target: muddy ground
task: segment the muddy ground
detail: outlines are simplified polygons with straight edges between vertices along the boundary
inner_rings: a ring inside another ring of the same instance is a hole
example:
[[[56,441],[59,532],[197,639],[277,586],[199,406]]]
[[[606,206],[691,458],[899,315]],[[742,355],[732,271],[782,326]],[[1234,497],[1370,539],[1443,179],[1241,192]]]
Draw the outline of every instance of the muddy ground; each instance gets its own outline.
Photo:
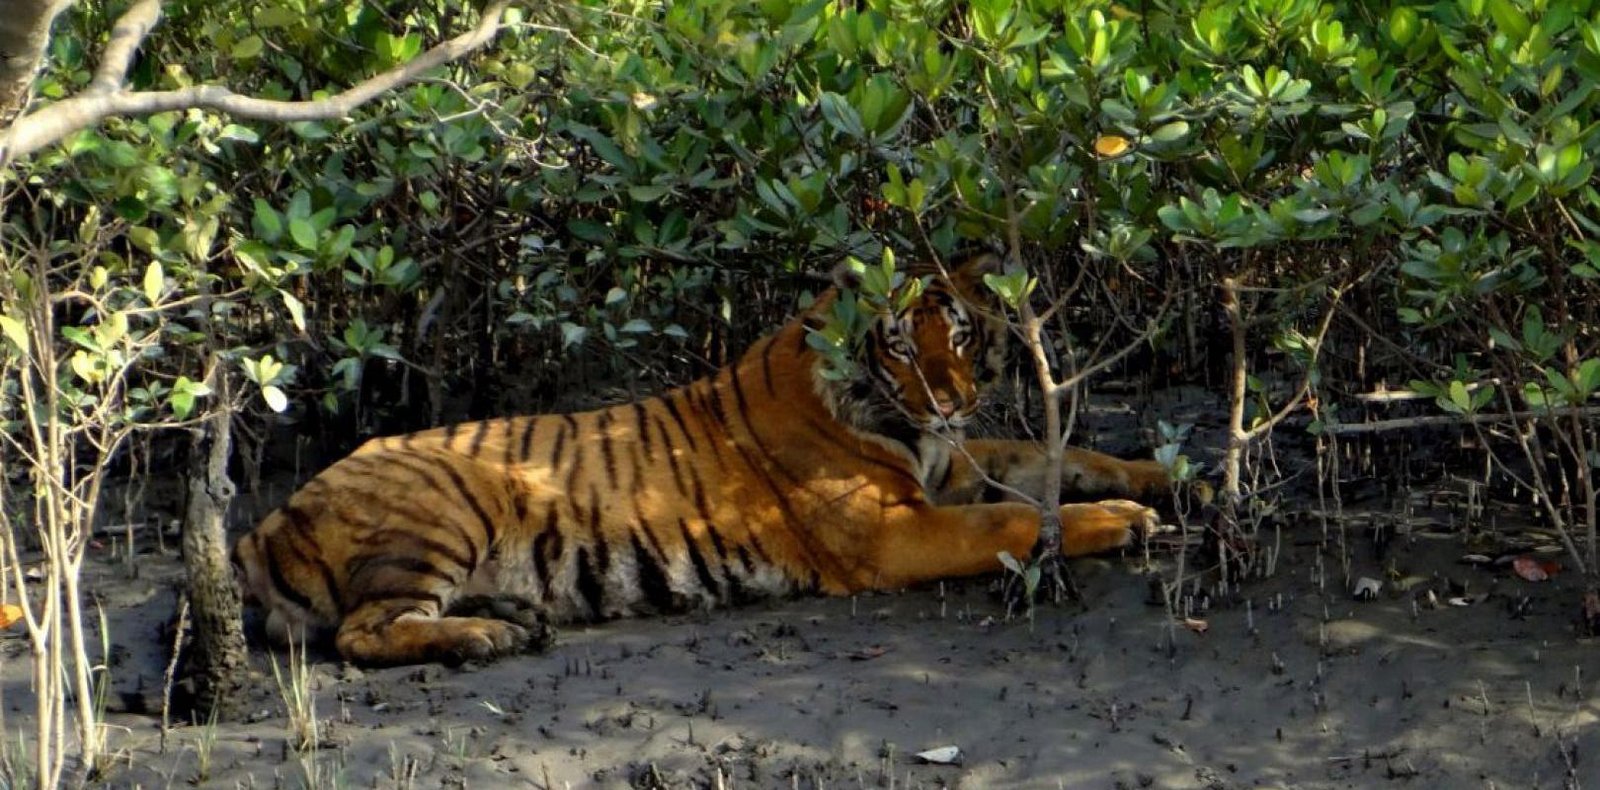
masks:
[[[948,787],[1600,787],[1600,646],[1577,631],[1580,578],[1564,571],[1543,582],[1524,581],[1507,566],[1463,564],[1464,554],[1511,555],[1548,549],[1549,537],[1520,527],[1524,506],[1493,507],[1471,535],[1461,525],[1449,477],[1431,490],[1406,493],[1412,513],[1397,522],[1392,497],[1345,502],[1343,519],[1325,520],[1308,494],[1285,496],[1275,574],[1220,595],[1187,626],[1151,600],[1151,575],[1175,573],[1171,551],[1086,560],[1071,566],[1086,601],[1008,614],[989,579],[852,599],[802,599],[698,615],[568,627],[550,652],[462,670],[432,666],[361,672],[320,655],[310,665],[319,748],[298,753],[286,705],[269,670],[261,677],[250,722],[175,727],[162,743],[159,709],[166,655],[159,628],[173,614],[177,558],[144,545],[132,566],[100,548],[88,572],[111,625],[113,652],[112,744],[121,758],[103,782],[116,787]],[[0,703],[10,744],[32,711],[24,637],[4,635]],[[957,765],[926,765],[916,753],[950,745],[961,750]],[[1355,601],[1349,588],[1361,576],[1384,582],[1375,600]],[[1386,537],[1368,532],[1371,514],[1399,528]]]

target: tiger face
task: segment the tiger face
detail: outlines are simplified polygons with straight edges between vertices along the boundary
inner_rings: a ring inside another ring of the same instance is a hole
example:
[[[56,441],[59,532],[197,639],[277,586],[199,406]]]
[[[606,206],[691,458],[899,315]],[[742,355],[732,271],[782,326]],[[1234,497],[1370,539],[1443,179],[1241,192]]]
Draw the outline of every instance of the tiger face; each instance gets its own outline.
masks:
[[[864,348],[864,361],[850,390],[850,397],[868,407],[852,411],[880,414],[875,427],[881,430],[884,422],[904,421],[917,431],[960,431],[980,409],[982,390],[997,378],[1004,364],[1006,331],[982,280],[984,274],[999,270],[999,259],[987,254],[968,259],[944,272],[923,268],[910,271],[910,277],[926,278],[922,292],[899,312],[880,315],[871,327]],[[841,278],[841,286],[854,287],[847,278]]]

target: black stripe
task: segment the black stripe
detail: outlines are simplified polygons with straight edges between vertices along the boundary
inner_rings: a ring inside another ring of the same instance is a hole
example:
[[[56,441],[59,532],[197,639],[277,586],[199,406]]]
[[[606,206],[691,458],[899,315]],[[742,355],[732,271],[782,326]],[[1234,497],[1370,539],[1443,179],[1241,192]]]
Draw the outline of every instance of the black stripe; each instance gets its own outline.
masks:
[[[380,590],[365,591],[359,598],[356,606],[381,601],[410,601],[422,604],[432,603],[434,612],[440,612],[443,608],[443,597],[430,591],[413,589],[403,590]],[[421,606],[411,608],[416,612],[426,614],[426,609]]]
[[[609,545],[601,528],[602,516],[599,493],[595,486],[590,486],[588,524],[591,534],[598,567],[603,576],[608,570],[610,565]]]
[[[916,487],[921,488],[922,482],[902,464],[874,458],[861,454],[858,448],[850,446],[839,436],[837,427],[827,425],[809,417],[805,417],[806,425],[811,435],[829,442],[839,449],[854,456],[856,460],[872,464],[885,470],[897,474]]]
[[[471,440],[469,446],[468,454],[475,457],[480,454],[482,445],[487,437],[489,431],[490,421],[485,420],[477,423]]]
[[[453,441],[461,426],[460,423],[452,423],[444,427],[444,447],[453,449]]]
[[[676,610],[676,600],[664,567],[646,547],[636,531],[632,537],[632,542],[639,586],[646,602],[658,611],[665,612]],[[641,527],[648,532],[648,524]]]
[[[269,579],[279,595],[307,612],[315,612],[311,599],[289,583],[284,574],[274,548],[279,544],[275,541],[268,541],[262,552],[266,560]]]
[[[585,457],[585,444],[578,440],[574,445],[573,461],[569,469],[565,484],[565,490],[569,492],[575,490],[583,469]]]
[[[606,479],[614,482],[616,478],[616,465],[614,441],[609,429],[615,420],[615,409],[607,409],[599,412],[597,419],[597,429],[600,435],[601,453]]]
[[[516,525],[520,525],[524,524],[527,518],[528,496],[525,492],[520,492],[513,495],[512,499],[513,509],[513,517]]]
[[[576,585],[580,594],[586,602],[590,610],[592,619],[597,620],[601,618],[603,602],[603,588],[599,576],[591,565],[589,559],[589,552],[585,547],[579,547],[577,558],[577,574]]]
[[[404,503],[385,502],[386,506],[407,517],[416,521],[421,521],[423,525],[431,525],[449,529],[457,535],[468,548],[470,552],[469,568],[477,568],[480,548],[466,527],[454,520],[443,516],[449,515],[447,511],[428,512],[425,519],[409,510],[399,509],[399,505]],[[390,459],[391,463],[411,471],[435,493],[447,499],[451,492],[431,474],[434,467],[425,460],[412,455],[394,454]],[[449,470],[448,464],[435,464],[440,468]],[[468,497],[468,501],[476,508],[475,500]]]
[[[668,452],[669,464],[672,470],[674,482],[681,497],[686,498],[690,495],[684,481],[681,467],[677,452],[675,449]]]
[[[716,422],[723,425],[727,425],[727,417],[720,390],[713,381],[706,386],[709,393],[709,406],[711,415]],[[732,375],[737,376],[736,368],[728,369]]]
[[[691,468],[689,472],[693,495],[693,503],[702,522],[709,526],[713,519],[702,481],[697,471]]]
[[[609,432],[602,432],[600,445],[606,480],[616,482],[616,461],[613,440]]]
[[[719,564],[726,565],[728,556],[726,548],[720,533],[715,525],[707,521],[704,525],[708,534],[712,540],[713,548],[717,555]]]
[[[760,541],[755,531],[751,529],[746,529],[746,542],[749,546],[762,561],[767,564],[772,564],[771,558]],[[747,568],[750,568],[750,561],[744,547],[742,545],[739,549],[739,553]]]
[[[635,402],[632,407],[636,422],[636,430],[639,436],[644,454],[648,457],[653,457],[652,441],[646,417],[646,411],[644,405],[640,402]]]
[[[532,554],[538,576],[543,588],[543,599],[548,600],[551,594],[552,576],[550,566],[558,561],[563,543],[559,528],[558,514],[556,505],[553,501],[548,507],[543,528],[533,541]]]
[[[688,554],[698,579],[703,588],[716,598],[721,599],[722,593],[721,589],[710,569],[701,550],[700,546],[693,536],[685,519],[679,518],[678,522],[686,550]]]
[[[357,604],[371,599],[372,583],[371,575],[380,570],[389,569],[414,576],[429,577],[455,586],[460,583],[456,576],[423,557],[409,554],[388,554],[375,556],[369,555],[354,557],[346,565],[347,576],[352,580],[352,586],[364,587]],[[409,588],[385,588],[386,595],[405,591]]]
[[[771,355],[776,343],[768,337],[761,353],[761,366],[764,386],[769,397],[777,397],[772,377],[771,362]]]
[[[729,368],[730,379],[735,395],[735,410],[738,417],[748,431],[754,434],[754,427],[748,416],[748,404],[745,397],[738,368]]]
[[[693,452],[698,450],[696,442],[689,430],[682,414],[677,405],[675,395],[686,394],[687,390],[680,390],[663,397],[662,401],[688,443],[691,451]]]
[[[567,421],[563,421],[562,425],[558,428],[558,433],[553,445],[549,463],[551,467],[555,467],[561,457],[571,429],[569,425],[570,417]]]
[[[311,531],[311,525],[308,519],[305,523],[294,522],[295,532],[286,532],[279,542],[292,552],[295,557],[303,563],[316,568],[323,584],[328,601],[333,605],[336,611],[344,611],[343,595],[330,567],[323,558],[321,547]],[[304,517],[303,513],[296,508],[285,508],[296,516]],[[286,518],[293,517],[286,513]]]
[[[468,487],[467,482],[453,466],[443,464],[442,468],[462,497],[471,508],[483,528],[485,536],[485,548],[492,548],[497,542],[497,530],[492,518]]]
[[[469,569],[475,566],[470,557],[462,555],[458,550],[439,541],[421,534],[414,530],[397,527],[385,527],[367,532],[354,542],[360,546],[383,546],[392,547],[398,544],[408,544],[419,548],[423,551],[441,555],[464,569]]]
[[[293,534],[303,539],[311,540],[315,542],[312,536],[314,525],[313,519],[300,507],[295,505],[291,502],[280,507],[279,511],[286,523],[286,527],[291,530]]]
[[[532,443],[538,422],[538,418],[527,416],[520,439],[520,454],[517,458],[521,461],[526,462],[531,457]],[[510,452],[508,445],[508,453]]]
[[[801,486],[803,481],[782,464],[762,439],[754,423],[748,418],[747,403],[742,385],[742,380],[735,371],[732,380],[740,418],[744,422],[751,439],[763,457],[766,465],[781,474],[791,486]],[[742,447],[736,444],[748,465],[755,469],[756,465]],[[785,497],[774,487],[773,492],[781,502]]]

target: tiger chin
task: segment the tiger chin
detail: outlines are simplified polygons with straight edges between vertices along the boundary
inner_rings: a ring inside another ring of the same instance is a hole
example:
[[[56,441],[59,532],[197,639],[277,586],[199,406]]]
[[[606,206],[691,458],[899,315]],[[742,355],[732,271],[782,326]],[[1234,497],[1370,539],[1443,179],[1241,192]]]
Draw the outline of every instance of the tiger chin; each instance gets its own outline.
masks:
[[[1017,440],[961,439],[961,430],[981,408],[980,392],[1000,373],[1006,334],[981,280],[999,261],[979,254],[936,274],[903,311],[876,319],[851,378],[823,377],[823,359],[806,341],[839,293],[831,288],[804,313],[753,345],[734,366],[658,397],[584,413],[501,418],[372,440],[315,476],[236,544],[232,558],[246,601],[265,608],[268,635],[278,641],[331,630],[339,654],[363,666],[484,660],[549,645],[554,624],[696,609],[800,593],[844,595],[1001,570],[999,552],[1028,556],[1041,528],[1037,508],[1019,501],[990,501],[1007,488],[1036,496],[1045,486],[1043,446]],[[1062,505],[1063,553],[1073,557],[1125,547],[1156,525],[1154,511],[1130,500]],[[1068,448],[1062,488],[1070,497],[1158,497],[1169,489],[1161,466]]]

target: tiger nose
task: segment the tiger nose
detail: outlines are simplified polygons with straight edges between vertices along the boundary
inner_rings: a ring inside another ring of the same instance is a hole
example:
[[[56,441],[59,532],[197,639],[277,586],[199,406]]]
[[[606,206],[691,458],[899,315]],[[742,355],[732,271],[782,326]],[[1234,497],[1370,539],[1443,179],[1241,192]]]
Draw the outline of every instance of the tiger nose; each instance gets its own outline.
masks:
[[[941,416],[947,418],[953,416],[959,408],[959,404],[955,400],[948,398],[938,398],[935,404],[937,410]]]

